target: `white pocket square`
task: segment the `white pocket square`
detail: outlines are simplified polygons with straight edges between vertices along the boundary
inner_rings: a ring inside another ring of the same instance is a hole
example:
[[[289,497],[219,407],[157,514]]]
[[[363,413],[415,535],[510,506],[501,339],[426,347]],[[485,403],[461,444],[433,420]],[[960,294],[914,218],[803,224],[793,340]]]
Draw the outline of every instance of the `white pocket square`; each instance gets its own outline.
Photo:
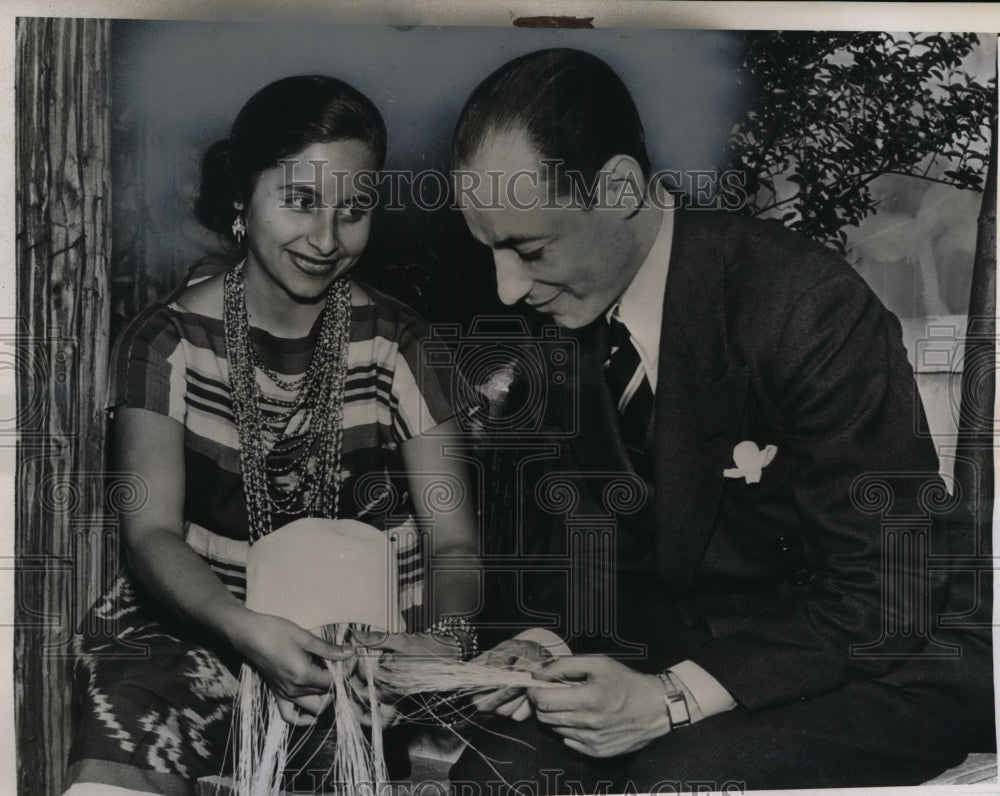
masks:
[[[727,478],[744,478],[747,484],[757,483],[761,480],[762,471],[773,459],[777,452],[777,446],[768,444],[762,450],[753,442],[748,440],[739,443],[734,447],[732,458],[736,468],[726,468],[722,474]]]

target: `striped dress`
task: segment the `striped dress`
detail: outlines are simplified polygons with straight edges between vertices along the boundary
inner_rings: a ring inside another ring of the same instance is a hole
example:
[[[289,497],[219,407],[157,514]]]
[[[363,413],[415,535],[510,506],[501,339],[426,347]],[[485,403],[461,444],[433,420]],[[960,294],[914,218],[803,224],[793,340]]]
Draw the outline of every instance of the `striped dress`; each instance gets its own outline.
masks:
[[[226,765],[230,707],[240,661],[234,652],[163,610],[124,572],[91,612],[87,634],[78,637],[74,683],[79,718],[71,750],[68,782],[95,782],[164,794],[192,794],[198,778],[219,773]],[[118,345],[112,393],[114,407],[136,407],[166,415],[183,425],[185,434],[185,539],[236,596],[245,596],[248,522],[221,317],[193,313],[176,300],[151,307],[132,324]],[[419,360],[426,326],[410,309],[371,288],[353,282],[346,386],[339,517],[361,520],[395,536],[399,570],[399,605],[410,628],[419,627],[423,588],[422,560],[399,445],[439,424],[453,415],[446,387],[435,377],[423,378]],[[269,369],[289,378],[306,372],[322,319],[318,319],[307,338],[283,339],[251,327],[252,344]],[[259,373],[266,414],[271,400],[289,397]],[[275,529],[301,515],[291,514],[272,518]]]

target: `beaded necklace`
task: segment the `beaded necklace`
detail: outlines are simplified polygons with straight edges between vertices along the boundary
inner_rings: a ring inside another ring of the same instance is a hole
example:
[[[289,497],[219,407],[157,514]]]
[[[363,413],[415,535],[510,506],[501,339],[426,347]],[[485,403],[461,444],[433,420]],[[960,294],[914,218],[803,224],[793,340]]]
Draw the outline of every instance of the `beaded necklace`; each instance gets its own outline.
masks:
[[[328,290],[318,339],[305,375],[287,382],[266,367],[252,346],[243,279],[245,259],[225,274],[223,318],[234,416],[240,445],[240,458],[249,518],[251,544],[272,531],[272,515],[283,514],[337,518],[339,511],[344,398],[350,330],[350,285],[346,278],[337,279]],[[281,390],[289,394],[289,399],[267,399],[267,403],[279,409],[262,409],[264,397],[258,382],[255,367]]]

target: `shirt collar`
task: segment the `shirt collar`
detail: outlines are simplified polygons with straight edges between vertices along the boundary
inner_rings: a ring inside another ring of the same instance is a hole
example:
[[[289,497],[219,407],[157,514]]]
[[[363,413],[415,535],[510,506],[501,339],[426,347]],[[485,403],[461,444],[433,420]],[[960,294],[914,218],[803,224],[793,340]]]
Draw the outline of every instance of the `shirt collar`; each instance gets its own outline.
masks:
[[[676,208],[672,205],[663,210],[660,227],[653,244],[642,264],[619,300],[608,311],[606,316],[609,321],[614,316],[627,327],[641,360],[652,388],[655,392],[658,369],[658,359],[664,296],[672,244],[675,212]]]

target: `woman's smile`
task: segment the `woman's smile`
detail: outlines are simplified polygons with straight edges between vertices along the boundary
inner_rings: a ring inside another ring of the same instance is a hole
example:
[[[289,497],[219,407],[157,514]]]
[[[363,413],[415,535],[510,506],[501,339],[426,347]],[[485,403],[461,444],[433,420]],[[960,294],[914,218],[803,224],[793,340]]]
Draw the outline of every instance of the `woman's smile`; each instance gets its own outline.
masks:
[[[325,277],[330,276],[332,272],[336,271],[341,258],[318,258],[310,257],[300,253],[292,251],[288,251],[289,256],[292,261],[300,270],[309,275],[320,277]]]

